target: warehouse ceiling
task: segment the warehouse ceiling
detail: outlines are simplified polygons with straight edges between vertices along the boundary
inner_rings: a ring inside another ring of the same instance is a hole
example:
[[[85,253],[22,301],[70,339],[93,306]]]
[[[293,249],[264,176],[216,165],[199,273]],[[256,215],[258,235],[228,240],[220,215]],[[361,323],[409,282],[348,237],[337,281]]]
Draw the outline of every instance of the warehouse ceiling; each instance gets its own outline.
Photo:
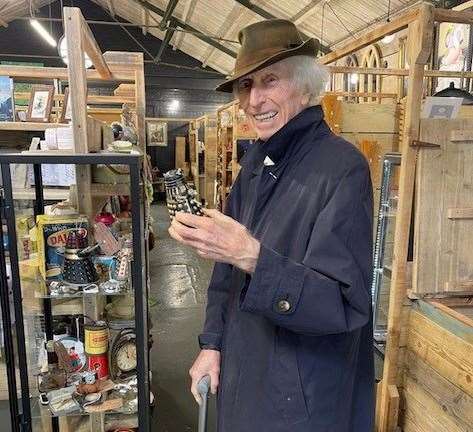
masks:
[[[417,0],[227,0],[93,0],[115,20],[124,20],[142,27],[144,33],[148,32],[163,41],[162,48],[157,55],[153,55],[154,61],[160,62],[164,49],[178,49],[198,60],[203,65],[225,74],[231,73],[238,46],[236,42],[239,30],[249,24],[273,17],[291,19],[306,37],[316,37],[321,40],[325,50],[333,49],[350,39],[357,36],[368,28],[391,18],[420,2]],[[52,0],[0,0],[0,26],[20,16],[28,16],[34,13]],[[451,7],[464,2],[444,0],[433,2],[441,6]],[[68,0],[65,4],[70,5]]]

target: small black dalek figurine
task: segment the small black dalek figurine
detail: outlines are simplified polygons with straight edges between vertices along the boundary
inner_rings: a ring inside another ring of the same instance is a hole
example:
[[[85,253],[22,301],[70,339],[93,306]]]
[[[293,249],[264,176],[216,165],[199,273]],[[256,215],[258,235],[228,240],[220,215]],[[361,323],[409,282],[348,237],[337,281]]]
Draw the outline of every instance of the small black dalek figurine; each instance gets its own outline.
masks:
[[[185,182],[182,169],[180,169],[170,170],[164,174],[164,178],[166,190],[167,207],[172,219],[175,215],[179,211],[193,214],[203,216],[202,207],[201,203],[198,200],[198,196],[196,191]]]
[[[82,230],[71,230],[68,235],[64,254],[63,275],[63,280],[68,283],[82,285],[88,284],[96,282],[98,278],[95,267],[90,257],[91,252],[94,248],[87,247],[87,238],[85,232]]]

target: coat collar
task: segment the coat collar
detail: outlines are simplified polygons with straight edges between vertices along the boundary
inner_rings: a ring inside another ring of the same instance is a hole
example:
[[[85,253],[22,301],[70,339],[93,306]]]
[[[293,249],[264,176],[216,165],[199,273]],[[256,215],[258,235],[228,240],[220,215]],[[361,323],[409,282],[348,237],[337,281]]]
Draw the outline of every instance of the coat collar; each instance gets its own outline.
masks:
[[[285,125],[265,142],[258,140],[257,143],[262,145],[262,148],[266,155],[276,164],[281,160],[286,152],[293,144],[295,139],[296,139],[310,127],[319,122],[323,117],[323,112],[321,106],[312,106],[302,111],[293,118]]]
[[[249,156],[247,161],[242,161],[243,164],[248,165],[254,174],[259,174],[264,167],[263,162],[267,156],[277,165],[283,158],[290,148],[295,145],[295,141],[299,138],[312,127],[320,122],[324,118],[322,107],[320,105],[307,108],[297,115],[266,141],[258,140],[253,144],[253,150]]]

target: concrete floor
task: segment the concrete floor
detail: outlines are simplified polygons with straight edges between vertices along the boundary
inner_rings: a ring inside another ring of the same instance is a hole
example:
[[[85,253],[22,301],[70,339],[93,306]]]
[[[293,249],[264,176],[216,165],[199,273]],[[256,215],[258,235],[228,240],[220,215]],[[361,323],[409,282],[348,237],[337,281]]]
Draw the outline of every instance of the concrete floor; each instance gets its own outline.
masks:
[[[153,324],[152,330],[154,342],[151,358],[153,377],[153,387],[157,402],[153,415],[153,430],[159,432],[176,432],[197,431],[197,406],[189,390],[190,382],[188,371],[198,351],[197,336],[201,332],[204,316],[206,291],[211,274],[213,264],[201,258],[191,250],[179,244],[168,236],[167,230],[169,223],[168,211],[163,205],[153,206],[153,216],[156,221],[153,226],[158,240],[150,255],[150,271],[151,285],[150,294],[155,305],[151,306],[150,313]],[[215,398],[212,397],[210,403],[208,432],[214,432],[215,415],[214,414]]]

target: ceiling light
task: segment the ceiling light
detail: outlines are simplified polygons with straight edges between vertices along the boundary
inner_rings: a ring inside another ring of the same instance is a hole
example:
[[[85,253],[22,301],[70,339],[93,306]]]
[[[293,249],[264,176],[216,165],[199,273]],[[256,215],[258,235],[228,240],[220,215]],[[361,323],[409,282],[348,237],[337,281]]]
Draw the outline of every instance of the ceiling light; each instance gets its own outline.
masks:
[[[65,35],[63,35],[59,41],[59,46],[58,48],[59,54],[66,65],[68,65],[68,58],[67,41]],[[93,64],[92,62],[86,53],[84,53],[84,65],[86,69],[90,68]]]
[[[31,26],[38,32],[47,43],[53,47],[57,47],[57,43],[54,39],[48,32],[40,23],[40,22],[35,19],[31,19],[30,22]]]
[[[180,104],[179,100],[175,99],[173,99],[169,104],[169,110],[172,111],[177,111],[180,105]]]
[[[392,35],[388,35],[384,37],[381,41],[382,43],[387,44],[391,43],[394,40],[395,36],[394,34],[390,34]]]

